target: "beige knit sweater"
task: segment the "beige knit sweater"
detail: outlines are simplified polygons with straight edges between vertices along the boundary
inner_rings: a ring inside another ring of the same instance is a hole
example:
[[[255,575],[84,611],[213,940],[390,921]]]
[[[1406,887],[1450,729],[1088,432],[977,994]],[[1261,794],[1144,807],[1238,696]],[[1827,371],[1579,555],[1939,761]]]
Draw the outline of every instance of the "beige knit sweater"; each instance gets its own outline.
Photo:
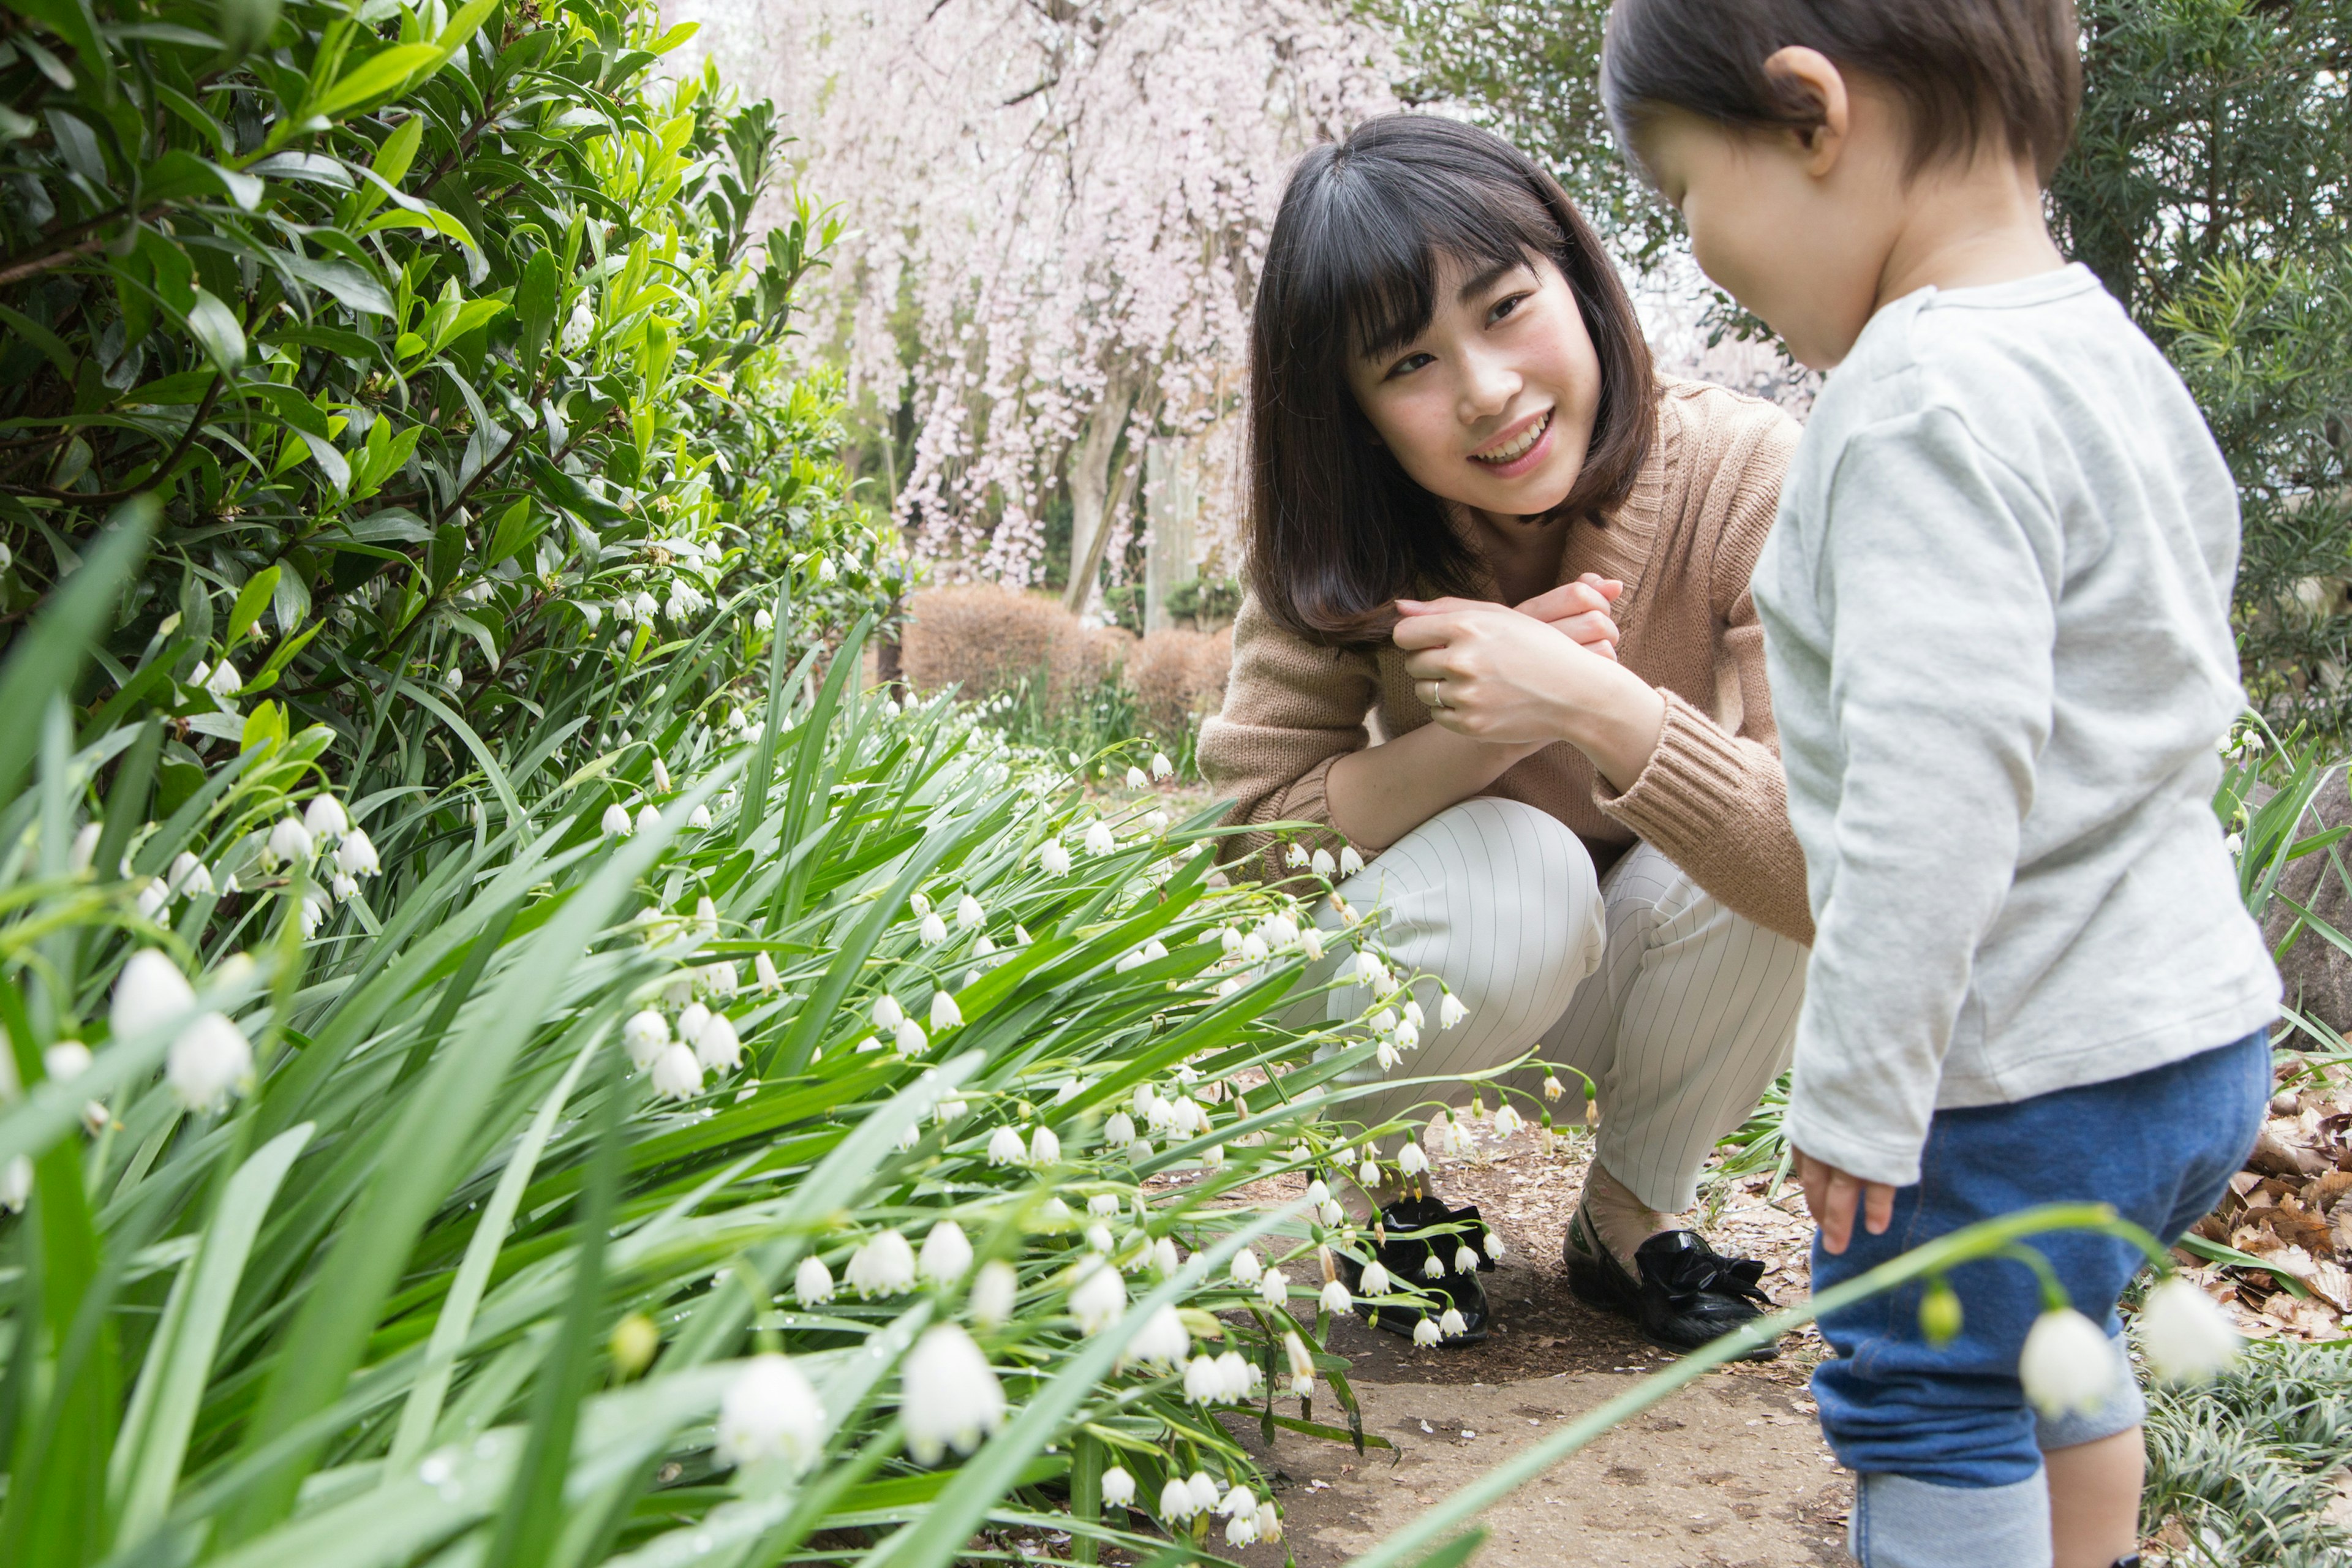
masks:
[[[1799,426],[1772,405],[1701,383],[1665,382],[1657,440],[1627,500],[1601,522],[1574,522],[1562,555],[1562,584],[1591,572],[1626,583],[1615,608],[1623,665],[1664,691],[1668,711],[1658,748],[1631,789],[1616,794],[1573,745],[1555,743],[1515,764],[1483,793],[1531,804],[1575,830],[1604,870],[1637,838],[1654,845],[1735,911],[1806,943],[1811,937],[1803,861],[1790,825],[1766,679],[1762,636],[1748,592],[1748,576],[1771,523]],[[1371,743],[1370,717],[1390,738],[1431,721],[1393,646],[1372,653],[1327,648],[1279,629],[1249,597],[1235,625],[1234,662],[1222,712],[1203,724],[1198,759],[1212,785],[1237,802],[1226,820],[1236,825],[1295,821],[1331,825],[1325,782],[1333,762]],[[1269,839],[1255,834],[1231,840],[1233,857],[1264,849]],[[1366,856],[1386,847],[1357,839]]]

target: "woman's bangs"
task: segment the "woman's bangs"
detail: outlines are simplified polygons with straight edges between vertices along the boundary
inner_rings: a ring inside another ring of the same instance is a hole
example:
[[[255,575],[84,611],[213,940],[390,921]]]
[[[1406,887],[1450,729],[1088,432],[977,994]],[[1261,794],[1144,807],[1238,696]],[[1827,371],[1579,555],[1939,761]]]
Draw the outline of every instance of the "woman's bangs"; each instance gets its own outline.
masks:
[[[1349,168],[1336,181],[1311,256],[1306,296],[1319,319],[1340,328],[1350,356],[1375,359],[1409,344],[1427,330],[1435,314],[1439,277],[1450,258],[1471,278],[1557,251],[1561,240],[1533,195],[1465,182],[1444,185],[1391,164]]]

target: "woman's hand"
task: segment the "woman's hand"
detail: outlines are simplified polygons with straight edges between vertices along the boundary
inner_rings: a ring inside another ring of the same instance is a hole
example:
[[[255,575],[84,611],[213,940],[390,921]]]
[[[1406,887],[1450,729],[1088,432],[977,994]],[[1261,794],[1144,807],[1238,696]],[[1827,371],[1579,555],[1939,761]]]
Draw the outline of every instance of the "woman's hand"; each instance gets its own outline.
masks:
[[[1490,743],[1534,745],[1566,740],[1584,751],[1614,788],[1629,788],[1654,752],[1664,721],[1664,699],[1640,678],[1535,616],[1473,601],[1450,599],[1430,602],[1402,601],[1394,641],[1408,656],[1405,668],[1436,722],[1460,735]],[[1595,613],[1578,608],[1570,618]]]
[[[1609,612],[1625,587],[1622,581],[1603,578],[1595,574],[1586,574],[1575,582],[1561,585],[1514,606],[1517,613],[1535,618],[1596,653],[1614,659],[1621,632]]]

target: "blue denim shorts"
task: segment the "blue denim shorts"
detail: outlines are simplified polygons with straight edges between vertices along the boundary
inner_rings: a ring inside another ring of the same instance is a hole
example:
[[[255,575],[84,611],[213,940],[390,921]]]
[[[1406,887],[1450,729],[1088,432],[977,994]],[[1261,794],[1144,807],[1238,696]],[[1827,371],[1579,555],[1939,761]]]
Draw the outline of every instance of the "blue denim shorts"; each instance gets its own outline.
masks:
[[[2105,1202],[2167,1243],[2179,1237],[2216,1204],[2253,1144],[2273,1082],[2266,1031],[2142,1073],[2006,1104],[1937,1111],[1930,1123],[1919,1184],[1898,1190],[1888,1231],[1874,1237],[1857,1223],[1847,1252],[1832,1257],[1815,1239],[1811,1262],[1815,1289],[1825,1289],[1926,1242],[1980,1220],[2053,1201]],[[2017,1483],[2040,1470],[2042,1452],[2111,1436],[2139,1424],[2145,1405],[2128,1375],[2103,1411],[2044,1421],[2027,1404],[2016,1373],[2021,1344],[2042,1303],[2033,1271],[2012,1258],[1967,1264],[1948,1276],[1964,1309],[1960,1334],[1939,1348],[1927,1344],[1917,1321],[1923,1287],[1915,1284],[1823,1315],[1820,1331],[1836,1354],[1812,1374],[1823,1432],[1840,1462],[1857,1473],[1895,1473],[1945,1487],[1980,1488]],[[2137,1247],[2100,1234],[2052,1231],[2027,1240],[2048,1259],[2076,1309],[2105,1324],[2122,1359],[2116,1300],[2146,1260]]]

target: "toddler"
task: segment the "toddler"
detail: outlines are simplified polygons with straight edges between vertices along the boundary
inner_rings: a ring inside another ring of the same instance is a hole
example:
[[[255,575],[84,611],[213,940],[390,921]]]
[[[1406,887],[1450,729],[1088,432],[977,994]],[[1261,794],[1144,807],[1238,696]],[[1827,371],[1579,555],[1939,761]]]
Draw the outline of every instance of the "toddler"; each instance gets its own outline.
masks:
[[[1815,925],[1786,1125],[1816,1225],[1817,1289],[1969,1223],[2049,1200],[2100,1200],[2168,1241],[2209,1209],[2250,1149],[2271,1087],[2266,1034],[2281,996],[2276,972],[2241,903],[2214,812],[2218,740],[2243,705],[2228,611],[2239,543],[2233,481],[2185,386],[2089,270],[2065,263],[2044,226],[2042,190],[2070,137],[2079,89],[2078,26],[2067,0],[1615,0],[1606,33],[1602,91],[1622,144],[1685,221],[1698,264],[1814,368],[1836,367],[1816,404],[1752,581]],[[2136,1552],[2143,1405],[2115,1339],[2113,1394],[2095,1408],[2037,1414],[2018,1380],[2019,1349],[2042,1304],[2033,1272],[2006,1258],[1956,1271],[1962,1330],[1931,1346],[1912,1289],[1822,1319],[1833,1356],[1813,1378],[1827,1438],[1858,1479],[1850,1549],[1869,1568],[2106,1568]],[[2113,1307],[2142,1258],[2117,1239],[2070,1233],[2036,1238],[2074,1305],[2120,1335]]]

